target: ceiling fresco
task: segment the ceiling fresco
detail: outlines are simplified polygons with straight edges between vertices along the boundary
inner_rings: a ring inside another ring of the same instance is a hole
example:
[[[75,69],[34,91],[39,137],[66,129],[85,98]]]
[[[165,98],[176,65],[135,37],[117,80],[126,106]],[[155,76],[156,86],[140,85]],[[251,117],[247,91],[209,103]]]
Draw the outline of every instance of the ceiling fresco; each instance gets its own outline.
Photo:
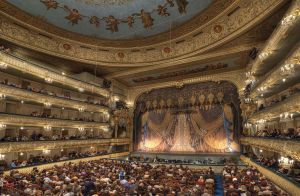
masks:
[[[205,10],[214,0],[126,0],[42,0],[6,0],[11,4],[28,13],[43,20],[43,21],[72,32],[103,39],[130,39],[147,37],[159,34],[168,31],[171,27],[179,26]]]

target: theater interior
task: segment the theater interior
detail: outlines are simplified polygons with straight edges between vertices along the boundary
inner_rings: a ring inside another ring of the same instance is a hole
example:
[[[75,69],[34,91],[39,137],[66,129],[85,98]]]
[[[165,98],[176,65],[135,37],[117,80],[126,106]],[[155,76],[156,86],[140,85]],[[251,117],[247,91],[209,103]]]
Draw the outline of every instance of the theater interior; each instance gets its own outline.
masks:
[[[0,0],[0,196],[214,196],[300,196],[300,0]]]

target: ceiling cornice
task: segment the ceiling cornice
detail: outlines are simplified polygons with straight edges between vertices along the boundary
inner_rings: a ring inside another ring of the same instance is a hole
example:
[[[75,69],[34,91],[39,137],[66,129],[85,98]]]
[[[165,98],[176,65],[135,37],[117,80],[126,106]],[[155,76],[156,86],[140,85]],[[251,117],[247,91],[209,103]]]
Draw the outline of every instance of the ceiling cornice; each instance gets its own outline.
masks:
[[[25,47],[52,55],[77,61],[93,64],[109,66],[124,66],[129,67],[148,66],[157,63],[164,63],[172,61],[175,62],[181,59],[193,56],[204,52],[221,45],[235,38],[244,33],[260,22],[272,13],[287,1],[281,0],[263,0],[265,1],[256,0],[250,1],[246,0],[234,1],[234,3],[226,9],[213,21],[201,26],[196,30],[192,31],[184,36],[166,43],[161,43],[153,47],[145,46],[132,48],[120,48],[114,47],[110,48],[98,46],[92,46],[85,43],[67,39],[53,34],[49,37],[49,33],[36,28],[31,28],[2,12],[0,20],[0,38],[21,45]],[[239,8],[232,14],[230,14],[233,8]]]

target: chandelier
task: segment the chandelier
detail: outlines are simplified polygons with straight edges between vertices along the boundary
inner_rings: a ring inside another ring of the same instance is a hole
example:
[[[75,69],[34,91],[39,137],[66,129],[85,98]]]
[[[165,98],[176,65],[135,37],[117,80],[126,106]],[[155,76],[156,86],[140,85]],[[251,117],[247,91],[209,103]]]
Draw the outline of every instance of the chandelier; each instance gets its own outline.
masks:
[[[280,117],[280,121],[283,122],[294,120],[293,119],[294,114],[293,113],[285,112],[283,113],[281,113],[279,117]]]
[[[82,132],[85,130],[83,127],[79,127],[78,129],[81,133]]]

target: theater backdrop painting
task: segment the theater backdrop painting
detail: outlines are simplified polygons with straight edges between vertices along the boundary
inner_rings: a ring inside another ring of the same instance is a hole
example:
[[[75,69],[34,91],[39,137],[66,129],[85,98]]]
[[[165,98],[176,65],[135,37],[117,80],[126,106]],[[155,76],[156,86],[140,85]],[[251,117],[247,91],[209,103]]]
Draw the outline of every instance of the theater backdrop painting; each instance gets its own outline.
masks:
[[[137,101],[137,106],[135,112],[135,146],[136,150],[146,152],[176,152],[215,153],[239,152],[238,136],[238,132],[240,125],[240,115],[239,102],[237,90],[233,83],[225,82],[208,82],[190,85],[179,88],[173,88],[157,89],[145,94],[141,95]]]

